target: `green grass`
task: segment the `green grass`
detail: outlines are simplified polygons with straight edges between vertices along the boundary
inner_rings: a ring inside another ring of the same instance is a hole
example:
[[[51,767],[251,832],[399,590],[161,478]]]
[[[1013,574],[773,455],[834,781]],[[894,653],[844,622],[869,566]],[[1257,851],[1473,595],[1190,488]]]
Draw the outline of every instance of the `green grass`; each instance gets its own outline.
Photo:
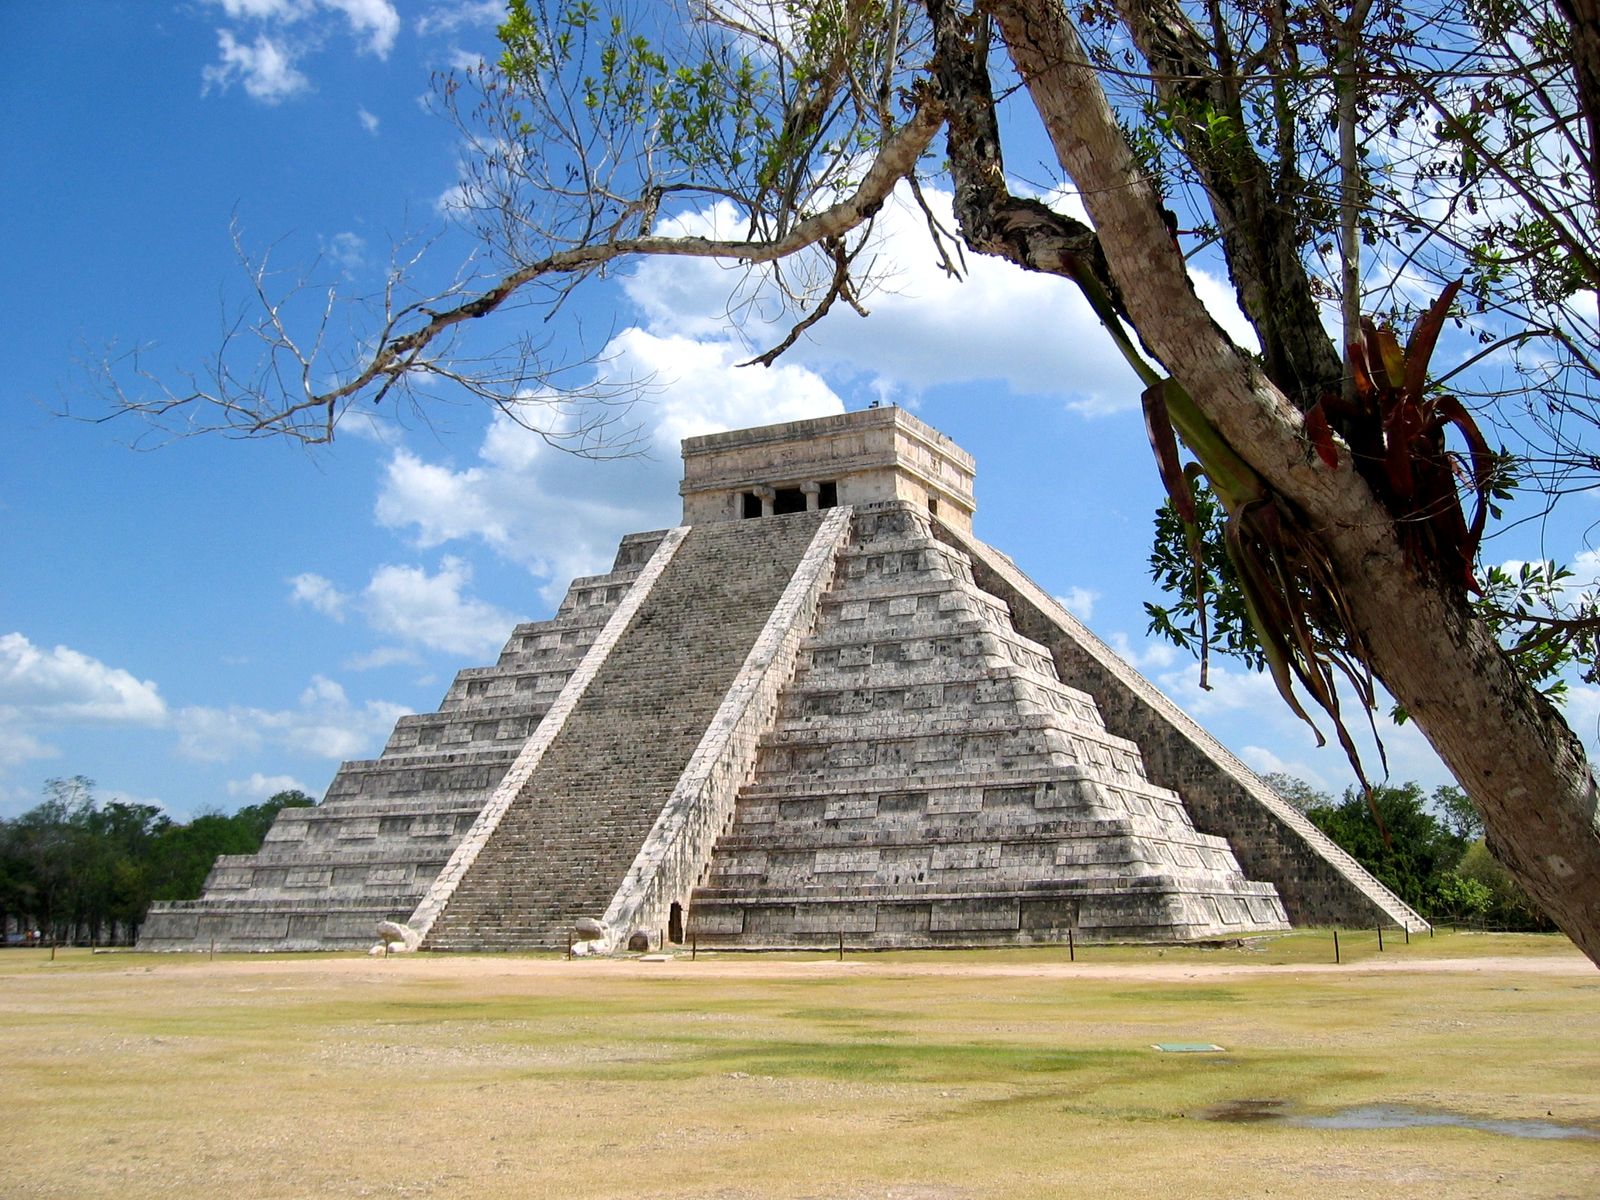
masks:
[[[1331,933],[1311,930],[1237,948],[1080,947],[1076,965],[1057,948],[915,954],[725,955],[661,964],[412,956],[386,961],[339,956],[152,956],[12,951],[0,955],[0,1090],[9,1145],[0,1196],[321,1196],[846,1198],[1253,1196],[1586,1196],[1600,1177],[1600,1142],[1538,1142],[1457,1129],[1334,1130],[1208,1122],[1205,1111],[1247,1100],[1276,1100],[1305,1113],[1390,1102],[1480,1116],[1549,1119],[1600,1130],[1600,973],[1573,968],[1574,952],[1559,939],[1452,933],[1386,947],[1379,972],[1375,935],[1340,933],[1345,967],[1332,969]],[[1223,1054],[1158,1054],[1155,1042],[1217,1042]],[[1493,954],[1521,969],[1446,970],[1454,961]]]

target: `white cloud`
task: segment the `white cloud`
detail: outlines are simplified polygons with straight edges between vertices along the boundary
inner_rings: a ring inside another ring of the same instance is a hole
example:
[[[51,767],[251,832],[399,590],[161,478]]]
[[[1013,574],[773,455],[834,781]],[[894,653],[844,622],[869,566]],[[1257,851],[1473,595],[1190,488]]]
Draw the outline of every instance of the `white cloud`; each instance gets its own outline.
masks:
[[[1253,352],[1260,352],[1260,343],[1254,328],[1238,306],[1236,294],[1231,285],[1224,280],[1198,267],[1190,266],[1190,274],[1197,295],[1214,319],[1237,344]]]
[[[319,575],[307,572],[291,578],[291,599],[294,603],[306,605],[314,610],[341,622],[345,619],[345,611],[352,597],[341,591],[329,580]]]
[[[1151,674],[1171,667],[1181,659],[1179,650],[1169,643],[1158,639],[1146,639],[1135,646],[1125,633],[1116,630],[1106,638],[1119,657],[1143,673]],[[1192,664],[1192,660],[1183,655],[1183,661]]]
[[[540,593],[550,605],[558,601],[572,577],[608,570],[622,534],[674,525],[682,518],[675,487],[681,473],[680,438],[842,411],[843,404],[816,372],[783,362],[772,368],[739,368],[742,351],[728,342],[699,342],[686,337],[628,329],[617,335],[603,353],[606,379],[653,379],[650,396],[635,409],[647,455],[610,461],[582,460],[556,450],[510,420],[496,417],[486,432],[473,465],[428,461],[410,450],[398,449],[391,457],[375,511],[381,525],[410,530],[419,547],[431,548],[455,541],[479,542],[546,582]]]
[[[1593,762],[1600,762],[1600,688],[1580,683],[1569,683],[1567,691],[1558,703],[1564,719],[1573,731],[1584,743]]]
[[[401,647],[382,646],[368,652],[353,655],[345,660],[343,665],[346,669],[354,671],[364,671],[399,665],[417,665],[422,661],[415,651]],[[506,632],[509,636],[509,627]]]
[[[247,798],[253,800],[263,800],[284,791],[292,790],[305,791],[305,787],[295,777],[287,775],[278,775],[268,776],[255,771],[245,780],[229,780],[226,786],[229,796]]]
[[[426,35],[438,32],[453,32],[463,27],[494,28],[506,19],[506,5],[504,0],[446,0],[446,2],[434,4],[417,22],[416,29],[419,34]]]
[[[174,715],[181,754],[197,760],[224,762],[243,754],[273,748],[335,760],[377,753],[399,717],[407,712],[402,706],[377,700],[354,706],[338,682],[316,675],[300,696],[296,708],[269,710],[240,706],[224,708],[194,706],[181,709]]]
[[[1239,755],[1258,775],[1283,774],[1302,780],[1319,791],[1330,792],[1334,790],[1315,766],[1303,759],[1285,759],[1269,748],[1248,744],[1239,750]]]
[[[250,45],[240,43],[229,30],[218,30],[220,63],[203,69],[204,92],[225,91],[237,79],[251,97],[268,104],[275,104],[310,87],[309,79],[294,65],[294,52],[283,43],[260,33]]]
[[[338,264],[347,277],[366,263],[366,240],[353,232],[338,232],[323,242],[322,251],[324,256]]]
[[[208,0],[213,6],[220,7],[229,20],[281,27],[306,22],[315,23],[315,19],[328,13],[343,15],[351,35],[365,40],[362,49],[385,58],[392,48],[400,27],[399,15],[391,0]]]
[[[41,741],[25,731],[0,724],[0,767],[18,766],[27,761],[59,757],[61,753],[57,747]]]
[[[325,6],[343,13],[353,35],[367,39],[363,49],[382,58],[386,58],[393,47],[400,25],[399,15],[390,0],[320,0]]]
[[[175,717],[180,753],[189,758],[204,761],[227,761],[243,753],[252,753],[263,747],[269,714],[263,710],[235,706],[225,709],[202,706],[180,708]]]
[[[1248,747],[1237,753],[1258,770],[1282,770],[1334,791],[1355,783],[1355,773],[1337,739],[1330,719],[1303,693],[1296,694],[1327,742],[1318,748],[1315,734],[1285,703],[1268,673],[1252,671],[1235,661],[1213,657],[1208,674],[1209,690],[1200,689],[1198,663],[1174,651],[1175,666],[1152,675],[1153,681],[1187,713],[1226,745]],[[1344,718],[1369,779],[1378,784],[1386,778],[1395,781],[1416,781],[1429,789],[1452,778],[1414,721],[1397,725],[1387,716],[1393,701],[1380,691],[1375,722],[1382,755],[1365,715],[1351,697],[1345,696]]]
[[[297,20],[309,10],[310,4],[305,0],[209,0],[213,5],[221,7],[230,19],[263,21],[272,20],[285,22]]]
[[[877,217],[870,260],[880,284],[863,297],[871,318],[864,320],[840,304],[781,360],[845,378],[884,397],[913,396],[932,386],[995,380],[1019,395],[1058,396],[1071,407],[1091,414],[1136,408],[1141,388],[1073,284],[1064,279],[1020,270],[991,257],[967,254],[965,279],[952,279],[940,267],[921,212],[896,192]],[[783,337],[793,316],[779,312],[759,284],[764,276],[704,259],[647,259],[622,283],[654,334],[728,340],[732,309],[748,342],[738,342],[742,358],[753,345],[765,349]],[[709,236],[733,233],[736,225],[731,207],[725,204],[657,224],[660,233]],[[949,221],[949,194],[926,188],[931,205]],[[798,264],[785,266],[792,278]]]
[[[1055,596],[1056,601],[1081,620],[1087,622],[1092,618],[1095,602],[1101,596],[1099,592],[1080,586],[1074,586],[1064,594]]]
[[[400,16],[391,0],[207,0],[230,20],[252,28],[241,39],[232,28],[218,29],[219,61],[202,69],[204,91],[224,91],[237,80],[250,97],[271,105],[310,89],[311,81],[300,68],[300,60],[327,41],[333,18],[340,17],[361,51],[385,59],[393,48],[400,26]]]
[[[380,119],[374,114],[362,107],[358,107],[357,113],[358,119],[364,130],[368,133],[375,136],[379,133],[380,125]]]
[[[445,557],[437,574],[429,575],[425,568],[389,565],[378,568],[363,594],[362,605],[371,625],[381,633],[430,649],[460,655],[480,657],[493,654],[502,646],[516,621],[512,616],[488,604],[463,594],[473,577],[470,565],[458,557]]]
[[[33,645],[24,635],[16,632],[0,636],[0,718],[106,723],[159,724],[168,714],[155,682],[139,680],[126,670],[110,667],[92,657],[60,645],[48,650]]]

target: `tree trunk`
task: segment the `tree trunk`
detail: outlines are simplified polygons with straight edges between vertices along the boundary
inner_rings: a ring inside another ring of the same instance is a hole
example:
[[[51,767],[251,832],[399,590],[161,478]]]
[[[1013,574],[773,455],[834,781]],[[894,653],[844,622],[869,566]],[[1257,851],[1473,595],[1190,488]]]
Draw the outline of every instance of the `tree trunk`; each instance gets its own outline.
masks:
[[[1231,62],[1215,62],[1211,48],[1175,0],[1119,0],[1117,10],[1152,72],[1159,97],[1179,111],[1213,111],[1229,118],[1219,135],[1193,127],[1194,118],[1178,121],[1185,152],[1201,176],[1221,235],[1221,242],[1241,310],[1250,317],[1260,336],[1267,375],[1304,411],[1326,392],[1339,390],[1343,361],[1322,325],[1314,293],[1301,256],[1302,240],[1295,196],[1286,196],[1244,132],[1247,124]],[[1299,182],[1292,174],[1278,181],[1294,188]]]
[[[1156,197],[1135,163],[1060,0],[993,0],[988,5],[1067,173],[1080,189],[1127,308],[1142,337],[1237,452],[1320,530],[1366,647],[1371,671],[1406,708],[1479,808],[1493,851],[1590,959],[1600,964],[1600,800],[1581,745],[1550,704],[1523,681],[1464,602],[1407,563],[1388,515],[1344,457],[1334,471],[1308,453],[1299,412],[1247,357],[1225,338],[1194,294],[1161,217]]]

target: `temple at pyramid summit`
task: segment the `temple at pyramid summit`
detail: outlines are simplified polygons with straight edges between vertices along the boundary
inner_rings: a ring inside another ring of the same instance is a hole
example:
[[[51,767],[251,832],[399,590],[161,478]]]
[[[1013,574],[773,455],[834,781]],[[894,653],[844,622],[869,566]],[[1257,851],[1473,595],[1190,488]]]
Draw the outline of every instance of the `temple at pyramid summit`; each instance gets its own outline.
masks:
[[[320,805],[282,811],[257,854],[219,858],[198,901],[156,904],[141,931],[141,949],[371,948],[381,922],[396,946],[448,952],[581,947],[596,953],[693,941],[703,947],[924,947],[1122,940],[1187,942],[1239,937],[1304,924],[1425,928],[1424,922],[997,551],[973,537],[975,462],[947,437],[895,407],[686,439],[680,527],[625,536],[609,573],[574,580],[553,618],[516,626],[496,663],[461,670],[436,712],[401,717],[379,758],[343,763]]]

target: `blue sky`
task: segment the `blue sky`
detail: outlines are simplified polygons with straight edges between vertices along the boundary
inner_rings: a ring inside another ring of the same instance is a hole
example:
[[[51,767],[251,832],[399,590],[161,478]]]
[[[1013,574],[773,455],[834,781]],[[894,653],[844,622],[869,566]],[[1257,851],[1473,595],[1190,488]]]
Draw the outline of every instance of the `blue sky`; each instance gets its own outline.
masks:
[[[430,270],[450,272],[472,248],[441,208],[458,178],[460,149],[452,127],[426,110],[430,75],[493,53],[497,5],[460,0],[100,0],[94,5],[7,5],[1,149],[10,186],[1,218],[0,297],[14,349],[0,398],[0,816],[32,806],[49,776],[85,774],[107,794],[161,804],[176,817],[239,806],[291,785],[320,796],[341,759],[376,755],[397,715],[434,709],[457,668],[492,661],[515,620],[547,616],[572,575],[605,569],[621,533],[676,523],[679,437],[895,400],[952,436],[979,460],[977,531],[1088,620],[1255,767],[1289,770],[1335,790],[1351,782],[1349,768],[1282,709],[1267,680],[1216,664],[1213,693],[1198,693],[1193,662],[1144,639],[1148,532],[1159,489],[1137,409],[1137,388],[1066,286],[977,261],[961,285],[939,278],[908,214],[887,213],[884,255],[900,265],[867,319],[835,315],[774,369],[734,367],[750,348],[723,318],[731,276],[711,263],[648,263],[591,290],[571,315],[604,332],[610,371],[652,373],[658,386],[634,412],[649,455],[610,463],[572,460],[464,402],[353,426],[329,449],[200,437],[159,443],[134,421],[83,421],[106,411],[85,365],[135,348],[163,380],[204,363],[247,294],[229,232],[282,267],[361,294],[377,287],[396,240],[429,239]],[[1413,730],[1388,737],[1393,777],[1435,784],[1447,778]],[[1591,513],[1543,529],[1543,552],[1576,557]],[[1592,736],[1600,701],[1579,688],[1572,719]],[[1501,560],[1541,553],[1528,530],[1495,550]],[[1224,288],[1200,278],[1225,323]]]

